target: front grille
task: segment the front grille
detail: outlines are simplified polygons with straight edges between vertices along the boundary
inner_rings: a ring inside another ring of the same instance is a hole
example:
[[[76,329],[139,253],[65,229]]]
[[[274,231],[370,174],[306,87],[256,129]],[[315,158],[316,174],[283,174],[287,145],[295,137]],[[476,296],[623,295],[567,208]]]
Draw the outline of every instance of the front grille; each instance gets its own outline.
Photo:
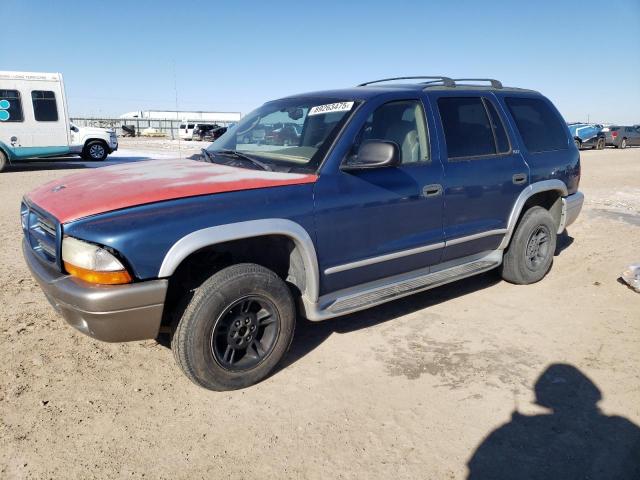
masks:
[[[21,215],[22,225],[28,244],[37,255],[46,261],[53,264],[57,263],[57,247],[58,243],[57,234],[57,222],[52,218],[47,216],[24,203],[21,208]]]

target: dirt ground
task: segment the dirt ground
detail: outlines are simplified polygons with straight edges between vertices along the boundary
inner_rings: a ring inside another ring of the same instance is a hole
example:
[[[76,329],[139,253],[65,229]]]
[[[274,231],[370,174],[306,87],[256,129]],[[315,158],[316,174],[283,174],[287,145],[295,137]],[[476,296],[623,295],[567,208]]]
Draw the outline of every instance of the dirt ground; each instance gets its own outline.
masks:
[[[208,392],[190,383],[176,367],[170,350],[154,341],[113,344],[97,342],[71,329],[56,315],[29,274],[20,251],[21,233],[18,212],[21,195],[40,184],[80,168],[102,166],[75,161],[35,162],[0,174],[0,308],[0,478],[75,478],[393,478],[466,479],[469,461],[484,444],[473,464],[477,478],[507,478],[505,468],[515,462],[525,468],[550,468],[549,458],[576,468],[607,450],[606,438],[621,446],[637,439],[640,411],[640,295],[616,281],[627,264],[640,261],[640,148],[623,150],[584,151],[581,188],[587,198],[582,214],[563,238],[550,275],[537,285],[521,286],[506,284],[492,272],[349,316],[317,324],[301,321],[285,364],[273,377],[249,389],[226,393]],[[120,151],[108,163],[115,163],[174,155],[175,148],[162,143],[122,140]],[[507,423],[495,440],[485,441],[488,435]],[[194,143],[183,151],[185,157],[199,151]],[[640,457],[626,457],[627,462],[640,462]]]

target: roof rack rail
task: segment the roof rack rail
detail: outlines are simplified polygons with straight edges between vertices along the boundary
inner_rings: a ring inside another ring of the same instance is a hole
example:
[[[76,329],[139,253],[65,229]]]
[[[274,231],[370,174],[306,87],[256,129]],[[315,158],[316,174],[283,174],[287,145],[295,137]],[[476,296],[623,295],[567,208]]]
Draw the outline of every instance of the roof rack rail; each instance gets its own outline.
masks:
[[[499,81],[494,79],[484,78],[456,78],[453,83],[461,81],[463,82],[467,81],[488,82],[490,83],[492,88],[498,89],[502,89],[503,87],[502,83]]]
[[[443,85],[449,87],[454,87],[455,85],[454,80],[448,77],[440,76],[407,76],[401,77],[388,78],[366,82],[356,86],[361,87],[366,86],[371,84],[399,80],[407,80],[428,79],[433,80],[437,82],[442,82]],[[427,83],[433,83],[432,81]]]

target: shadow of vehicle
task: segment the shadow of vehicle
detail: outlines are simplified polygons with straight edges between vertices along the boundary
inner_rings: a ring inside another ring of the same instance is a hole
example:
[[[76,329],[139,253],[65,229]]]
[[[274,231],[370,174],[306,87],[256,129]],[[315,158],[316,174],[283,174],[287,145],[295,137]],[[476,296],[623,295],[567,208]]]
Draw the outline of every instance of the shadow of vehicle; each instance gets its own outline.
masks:
[[[553,364],[544,371],[535,384],[536,403],[549,409],[551,413],[530,416],[514,411],[511,421],[490,433],[476,450],[469,462],[469,480],[490,479],[494,480],[561,479],[611,479],[628,480],[640,478],[640,428],[624,417],[603,415],[596,404],[602,399],[602,394],[595,384],[577,368],[567,364]]]
[[[97,168],[134,162],[148,160],[152,160],[152,157],[134,156],[129,157],[118,157],[110,158],[104,161],[94,162],[85,160],[80,157],[54,157],[46,159],[21,160],[18,162],[11,163],[3,174],[13,172],[49,170],[83,169],[88,168]]]
[[[434,306],[443,302],[488,288],[502,281],[496,270],[461,280],[420,293],[415,294],[355,313],[319,322],[312,322],[301,317],[297,319],[296,330],[291,348],[278,370],[288,367],[315,349],[332,334],[345,334],[384,323],[405,315]]]
[[[562,233],[557,236],[556,249],[553,256],[558,256],[574,242],[574,238],[569,235],[565,229]]]

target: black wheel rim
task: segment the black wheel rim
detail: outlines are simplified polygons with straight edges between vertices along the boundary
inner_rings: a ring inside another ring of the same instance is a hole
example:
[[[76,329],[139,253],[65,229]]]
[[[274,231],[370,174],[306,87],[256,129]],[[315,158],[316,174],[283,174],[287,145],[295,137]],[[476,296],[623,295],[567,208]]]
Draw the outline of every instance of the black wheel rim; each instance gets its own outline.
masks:
[[[92,158],[99,159],[103,157],[104,153],[104,149],[105,148],[100,145],[92,145],[89,151]]]
[[[227,307],[217,319],[211,335],[211,351],[215,360],[222,368],[232,371],[241,371],[254,368],[268,357],[274,349],[278,338],[280,326],[280,318],[274,304],[265,297],[258,295],[252,295],[238,299]]]
[[[546,262],[550,253],[550,241],[551,235],[549,230],[545,225],[540,225],[533,230],[527,243],[526,254],[526,264],[529,269],[534,270],[539,270]]]

